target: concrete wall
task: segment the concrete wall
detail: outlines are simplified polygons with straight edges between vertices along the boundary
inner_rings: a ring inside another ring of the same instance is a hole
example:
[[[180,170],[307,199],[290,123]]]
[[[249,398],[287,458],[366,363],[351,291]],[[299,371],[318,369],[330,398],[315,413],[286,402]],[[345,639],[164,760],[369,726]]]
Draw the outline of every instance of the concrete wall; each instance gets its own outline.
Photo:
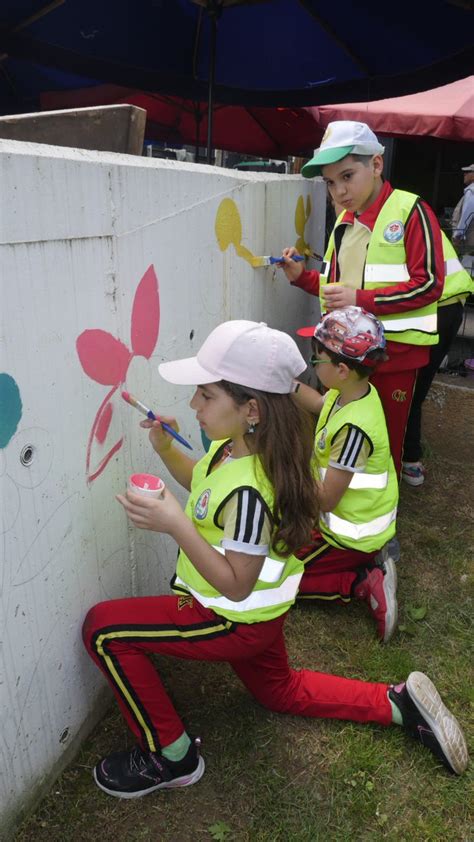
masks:
[[[0,823],[10,827],[52,781],[98,717],[105,683],[82,649],[80,631],[85,612],[95,602],[124,595],[166,592],[177,550],[167,537],[131,529],[113,495],[123,490],[131,470],[161,470],[139,425],[140,416],[119,397],[123,387],[161,412],[176,415],[196,454],[203,453],[199,430],[187,403],[193,390],[169,386],[158,377],[158,362],[195,353],[208,332],[223,320],[249,317],[289,331],[315,320],[314,299],[288,286],[282,273],[250,266],[252,256],[279,252],[282,246],[304,242],[320,253],[324,226],[325,192],[322,184],[293,177],[238,173],[189,164],[78,150],[0,140],[1,295],[2,329],[0,340],[0,489],[3,518],[0,536]],[[174,491],[176,485],[162,472]]]

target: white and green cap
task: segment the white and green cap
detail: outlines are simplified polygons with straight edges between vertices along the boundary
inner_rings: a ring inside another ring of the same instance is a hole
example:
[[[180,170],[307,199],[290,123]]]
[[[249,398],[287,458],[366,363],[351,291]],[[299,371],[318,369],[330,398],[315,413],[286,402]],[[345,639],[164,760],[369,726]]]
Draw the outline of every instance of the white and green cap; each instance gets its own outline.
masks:
[[[303,166],[301,172],[304,177],[311,178],[321,174],[322,167],[339,161],[349,154],[368,155],[383,154],[385,150],[384,146],[380,144],[376,136],[367,124],[355,121],[335,121],[328,124],[320,146],[315,152],[314,157]]]

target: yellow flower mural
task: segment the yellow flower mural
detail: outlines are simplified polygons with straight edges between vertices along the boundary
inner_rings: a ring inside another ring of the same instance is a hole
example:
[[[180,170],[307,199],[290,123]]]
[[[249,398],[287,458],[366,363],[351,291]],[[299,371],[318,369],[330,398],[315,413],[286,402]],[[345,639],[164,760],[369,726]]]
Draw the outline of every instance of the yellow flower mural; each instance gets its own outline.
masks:
[[[310,217],[312,210],[312,204],[310,195],[308,193],[306,201],[306,210],[305,207],[303,196],[298,197],[295,213],[295,229],[298,236],[295,246],[299,253],[306,256],[312,256],[313,252],[312,248],[306,240],[304,235],[306,224]]]
[[[242,222],[238,208],[233,199],[226,198],[221,201],[216,214],[215,225],[216,238],[222,252],[225,252],[232,244],[237,255],[243,259],[255,268],[261,266],[261,257],[255,255],[242,244]],[[302,194],[298,199],[295,211],[295,229],[298,236],[295,246],[299,253],[306,256],[312,256],[313,252],[304,235],[306,225],[310,217],[312,210],[311,196],[307,195],[306,208]]]
[[[236,204],[232,199],[226,198],[221,202],[217,211],[215,223],[215,231],[217,240],[221,251],[225,252],[231,244],[233,245],[237,255],[247,261],[250,265],[254,265],[255,256],[241,243],[242,237],[242,225],[239,211]]]

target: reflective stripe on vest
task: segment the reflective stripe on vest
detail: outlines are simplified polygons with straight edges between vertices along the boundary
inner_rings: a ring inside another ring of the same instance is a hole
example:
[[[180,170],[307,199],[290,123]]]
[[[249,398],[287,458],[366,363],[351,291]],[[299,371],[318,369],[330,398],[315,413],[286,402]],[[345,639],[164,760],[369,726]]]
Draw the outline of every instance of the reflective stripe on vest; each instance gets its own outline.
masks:
[[[326,525],[333,533],[356,540],[377,535],[384,532],[396,518],[397,509],[396,507],[388,513],[365,523],[356,524],[341,518],[333,513],[322,513],[321,518]]]
[[[388,481],[388,472],[373,474],[358,472],[354,472],[348,487],[353,490],[368,489],[383,489],[387,487]],[[323,482],[328,469],[320,467],[319,471]]]
[[[449,275],[455,272],[465,270],[458,258],[456,257],[445,260],[445,275]]]
[[[237,612],[245,612],[258,609],[293,602],[298,591],[302,573],[289,575],[280,587],[254,591],[245,599],[241,601],[233,601],[223,596],[215,597],[207,597],[192,588],[177,575],[174,584],[184,586],[198,601],[201,605],[214,609],[218,614],[220,609]]]
[[[406,263],[386,264],[370,264],[365,266],[364,277],[365,283],[377,283],[383,285],[392,283],[396,284],[409,281],[410,277]]]
[[[393,332],[400,332],[406,330],[417,330],[425,333],[436,334],[437,328],[437,312],[429,315],[400,318],[384,318],[380,319],[386,331]]]
[[[273,583],[279,581],[284,571],[285,566],[285,562],[274,559],[267,556],[265,559],[263,566],[258,576],[258,581],[269,583]],[[214,550],[225,556],[225,549],[220,546],[212,545]]]

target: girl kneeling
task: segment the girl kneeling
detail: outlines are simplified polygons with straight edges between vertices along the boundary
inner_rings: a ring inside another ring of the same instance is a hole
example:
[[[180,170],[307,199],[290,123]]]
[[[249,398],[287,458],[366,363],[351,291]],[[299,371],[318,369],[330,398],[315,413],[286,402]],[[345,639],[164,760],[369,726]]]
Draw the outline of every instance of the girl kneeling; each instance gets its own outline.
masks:
[[[452,772],[461,773],[467,764],[467,749],[458,723],[444,706],[433,684],[421,673],[413,673],[398,687],[342,678],[308,670],[293,670],[289,665],[282,631],[286,614],[296,597],[304,565],[293,553],[307,541],[317,517],[315,487],[311,469],[313,434],[310,418],[293,402],[294,379],[307,367],[292,338],[261,323],[239,320],[222,324],[212,332],[194,358],[162,364],[159,373],[171,383],[198,386],[190,404],[212,445],[208,453],[196,463],[177,448],[158,422],[141,422],[150,429],[150,442],[176,480],[191,492],[184,512],[168,488],[161,499],[150,499],[130,492],[117,498],[136,527],[170,534],[180,547],[172,588],[176,595],[120,599],[96,605],[86,617],[83,633],[87,649],[111,685],[122,712],[138,743],[133,749],[108,755],[94,769],[96,784],[111,796],[135,798],[156,790],[197,783],[204,771],[204,762],[172,704],[148,655],[155,652],[186,659],[227,661],[255,698],[263,705],[276,712],[389,724],[397,721],[434,753]]]

